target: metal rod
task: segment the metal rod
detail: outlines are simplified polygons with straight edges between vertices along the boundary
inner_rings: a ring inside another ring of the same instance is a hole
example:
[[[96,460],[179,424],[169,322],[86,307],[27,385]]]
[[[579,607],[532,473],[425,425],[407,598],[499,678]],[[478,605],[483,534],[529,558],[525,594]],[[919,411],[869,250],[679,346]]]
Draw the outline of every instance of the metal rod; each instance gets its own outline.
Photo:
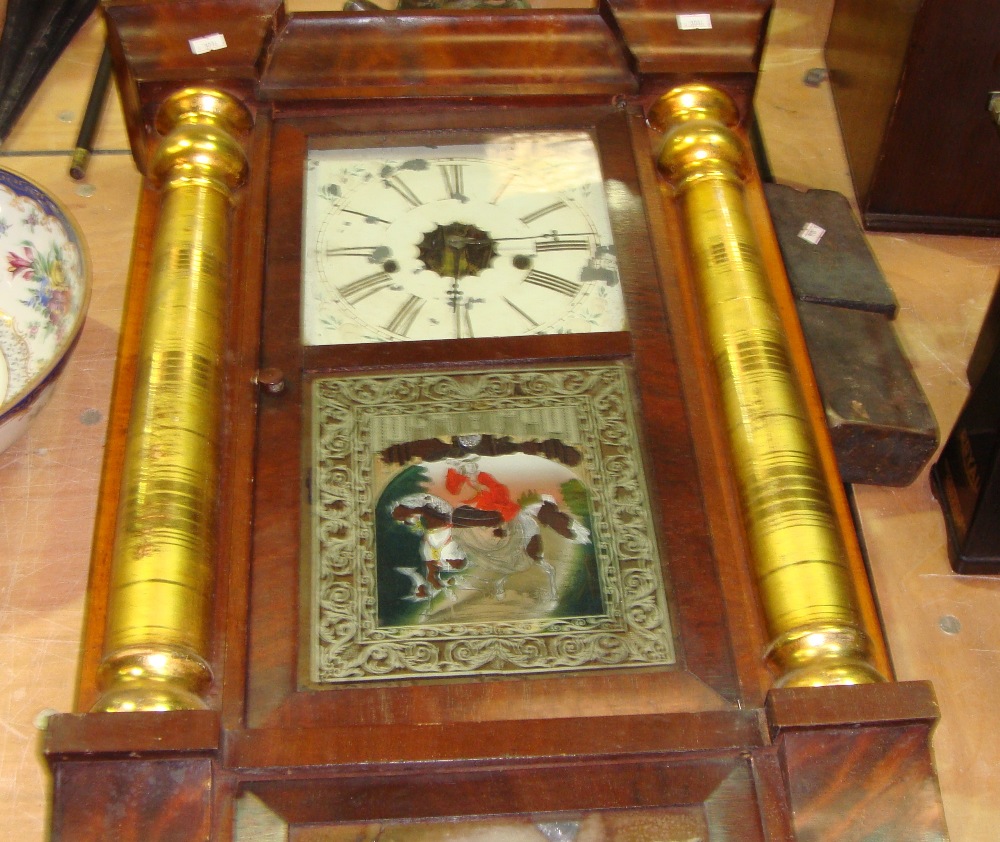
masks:
[[[110,49],[105,45],[100,59],[79,131],[69,169],[70,177],[79,182],[84,179],[92,155],[94,140],[106,102],[112,67]]]

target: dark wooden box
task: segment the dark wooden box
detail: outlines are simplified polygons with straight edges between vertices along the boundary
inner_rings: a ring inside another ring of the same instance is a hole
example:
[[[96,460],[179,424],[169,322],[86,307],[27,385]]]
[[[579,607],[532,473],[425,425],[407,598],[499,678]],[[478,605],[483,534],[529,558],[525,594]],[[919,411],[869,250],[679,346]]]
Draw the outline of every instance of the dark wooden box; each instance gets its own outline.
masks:
[[[1000,286],[990,303],[968,370],[970,393],[931,474],[934,492],[942,508],[948,536],[950,561],[956,572],[967,574],[1000,574],[1000,388]]]
[[[1000,89],[1000,5],[993,0],[837,0],[826,46],[826,61],[852,176],[865,227],[871,230],[969,234],[993,236],[1000,234],[1000,134],[989,110],[990,93]]]

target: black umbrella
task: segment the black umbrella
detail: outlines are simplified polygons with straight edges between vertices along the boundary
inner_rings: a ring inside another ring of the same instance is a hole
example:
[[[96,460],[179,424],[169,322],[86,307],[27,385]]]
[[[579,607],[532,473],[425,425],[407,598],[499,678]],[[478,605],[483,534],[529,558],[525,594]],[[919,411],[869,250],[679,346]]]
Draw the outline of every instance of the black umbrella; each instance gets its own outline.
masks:
[[[8,0],[5,20],[0,41],[0,92],[5,89],[7,80],[13,74],[28,39],[28,35],[34,31],[36,19],[44,9],[45,3],[25,0]]]
[[[8,136],[15,123],[46,76],[65,48],[96,8],[97,0],[8,0],[3,33],[0,43],[0,144]]]

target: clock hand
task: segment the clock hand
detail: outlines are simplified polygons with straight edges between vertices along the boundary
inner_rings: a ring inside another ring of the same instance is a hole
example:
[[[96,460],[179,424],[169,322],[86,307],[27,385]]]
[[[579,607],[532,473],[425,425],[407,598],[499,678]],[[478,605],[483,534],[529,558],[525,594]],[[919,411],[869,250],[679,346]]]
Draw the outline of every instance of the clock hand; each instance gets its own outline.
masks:
[[[570,232],[560,232],[540,235],[525,235],[506,237],[491,237],[492,242],[506,242],[530,240],[541,240],[546,239],[554,241],[572,237],[588,237],[598,239],[600,238],[594,231]]]
[[[363,217],[368,222],[378,222],[387,225],[391,224],[389,221],[364,212],[354,210],[347,208],[342,208],[341,212],[355,215]]]

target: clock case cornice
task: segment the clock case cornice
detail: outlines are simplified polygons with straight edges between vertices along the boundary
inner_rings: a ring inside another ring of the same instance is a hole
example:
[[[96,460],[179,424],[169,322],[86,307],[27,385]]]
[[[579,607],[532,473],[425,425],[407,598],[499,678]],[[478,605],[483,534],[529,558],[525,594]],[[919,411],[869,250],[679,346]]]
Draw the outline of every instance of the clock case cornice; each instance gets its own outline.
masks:
[[[602,0],[594,9],[438,10],[316,13],[290,12],[277,0],[184,0],[168,3],[151,0],[105,0],[102,4],[133,152],[141,169],[155,139],[155,111],[164,97],[183,84],[209,84],[234,93],[252,109],[271,106],[276,110],[354,100],[490,99],[567,97],[598,99],[661,93],[670,85],[693,77],[722,86],[742,104],[751,96],[770,8],[770,0],[717,0],[694,7],[680,0]],[[685,30],[678,26],[677,15],[694,12],[710,12],[713,28]],[[226,48],[195,55],[188,42],[215,33],[224,35]]]

